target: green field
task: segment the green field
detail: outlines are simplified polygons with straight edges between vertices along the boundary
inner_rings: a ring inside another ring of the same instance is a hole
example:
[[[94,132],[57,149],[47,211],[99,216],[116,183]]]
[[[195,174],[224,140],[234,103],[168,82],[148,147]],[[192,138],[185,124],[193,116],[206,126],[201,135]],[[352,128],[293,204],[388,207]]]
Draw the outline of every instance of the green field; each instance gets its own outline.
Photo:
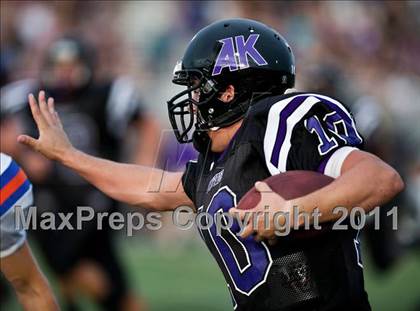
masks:
[[[215,262],[204,247],[194,247],[186,248],[184,252],[176,251],[160,251],[149,246],[142,249],[134,248],[127,252],[128,264],[133,272],[132,281],[137,277],[141,282],[144,294],[149,300],[153,311],[169,310],[230,310],[232,305],[222,276]],[[416,310],[420,303],[420,253],[407,256],[391,271],[383,275],[371,273],[366,274],[366,285],[372,305],[374,310],[408,310]],[[369,272],[371,264],[365,259],[365,269]]]
[[[137,292],[142,294],[148,301],[151,311],[176,311],[195,310],[206,311],[231,310],[231,304],[227,289],[221,273],[204,245],[195,241],[184,243],[180,246],[175,245],[170,248],[163,247],[151,242],[136,238],[119,239],[120,254],[125,263],[128,276],[132,286]],[[418,310],[420,302],[420,253],[411,253],[405,257],[390,271],[382,275],[375,274],[369,260],[365,259],[366,285],[372,305],[374,310],[389,311],[397,310],[404,311]],[[85,300],[81,303],[85,310],[98,310]],[[19,310],[15,302],[10,302],[4,310]]]

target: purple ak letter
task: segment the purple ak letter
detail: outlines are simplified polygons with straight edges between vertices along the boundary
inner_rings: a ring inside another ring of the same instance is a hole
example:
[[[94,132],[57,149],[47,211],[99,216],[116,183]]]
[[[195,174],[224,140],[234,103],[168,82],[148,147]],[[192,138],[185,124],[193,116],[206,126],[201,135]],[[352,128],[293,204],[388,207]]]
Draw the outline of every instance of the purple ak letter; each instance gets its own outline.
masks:
[[[235,57],[235,52],[234,41],[232,37],[226,38],[219,41],[223,44],[216,61],[216,63],[213,70],[212,75],[219,75],[223,69],[228,66],[230,71],[235,71],[239,69],[244,69],[249,67],[248,57],[251,57],[255,63],[259,66],[267,65],[267,62],[255,47],[256,42],[259,38],[259,34],[251,34],[246,41],[243,35],[235,37],[236,49],[236,53],[237,57]]]

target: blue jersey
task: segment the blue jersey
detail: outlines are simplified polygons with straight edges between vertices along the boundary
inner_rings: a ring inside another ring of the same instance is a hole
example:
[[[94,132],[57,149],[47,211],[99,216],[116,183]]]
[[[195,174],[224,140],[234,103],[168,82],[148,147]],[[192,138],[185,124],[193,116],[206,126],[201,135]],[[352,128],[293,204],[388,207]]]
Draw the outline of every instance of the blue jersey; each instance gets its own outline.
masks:
[[[23,214],[33,202],[32,191],[32,186],[30,182],[23,171],[15,161],[10,157],[3,153],[1,153],[1,174],[0,183],[1,187],[0,192],[0,226],[1,240],[0,257],[4,257],[13,253],[24,243],[26,236],[25,231],[16,220],[20,216],[16,213],[20,210]]]

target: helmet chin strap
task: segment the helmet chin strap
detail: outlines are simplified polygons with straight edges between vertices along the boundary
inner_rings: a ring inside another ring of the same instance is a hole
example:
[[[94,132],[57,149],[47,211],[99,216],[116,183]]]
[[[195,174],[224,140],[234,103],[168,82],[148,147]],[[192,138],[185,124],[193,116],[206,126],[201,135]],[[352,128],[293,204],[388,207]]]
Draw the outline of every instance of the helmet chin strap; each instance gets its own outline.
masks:
[[[209,151],[209,150],[211,146],[211,140],[206,131],[204,131],[196,130],[195,132],[194,130],[192,141],[193,139],[193,145],[196,150],[200,153],[204,154]]]
[[[193,135],[193,142],[195,149],[201,153],[208,151],[210,146],[211,140],[208,134],[209,130],[213,132],[231,125],[242,119],[253,101],[261,99],[270,94],[272,88],[266,91],[268,92],[252,98],[250,98],[247,96],[243,97],[239,97],[235,100],[230,103],[233,107],[233,108],[224,113],[210,121],[211,120],[201,123],[200,125],[196,124],[196,129]],[[216,98],[213,101],[212,105],[225,105],[227,104]]]
[[[241,119],[245,114],[249,108],[250,100],[247,96],[243,97],[241,96],[228,103],[226,103],[217,98],[214,98],[210,101],[204,105],[198,108],[200,111],[201,117],[203,122],[199,126],[200,129],[210,131],[215,131],[221,128],[229,126],[234,123]],[[226,110],[221,113],[218,113],[223,106]],[[212,114],[208,114],[207,111],[212,110],[215,112]]]
[[[225,127],[229,126],[234,123],[243,118],[243,117],[247,110],[243,108],[250,106],[247,104],[239,104],[229,111],[225,113],[218,118],[213,120],[216,120],[218,126],[208,127],[202,125],[201,128],[196,128],[193,134],[193,143],[194,147],[197,151],[201,153],[205,153],[209,151],[211,146],[211,140],[208,134],[209,130],[213,132]]]

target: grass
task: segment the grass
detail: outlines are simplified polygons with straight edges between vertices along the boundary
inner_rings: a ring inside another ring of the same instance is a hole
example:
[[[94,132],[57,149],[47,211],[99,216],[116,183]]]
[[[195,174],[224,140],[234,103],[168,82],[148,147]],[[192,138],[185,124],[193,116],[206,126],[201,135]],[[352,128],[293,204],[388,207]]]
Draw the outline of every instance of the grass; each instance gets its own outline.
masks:
[[[170,310],[175,311],[195,310],[206,311],[231,310],[231,302],[224,279],[215,262],[202,242],[181,243],[175,246],[164,247],[147,240],[135,238],[118,239],[120,252],[120,256],[124,262],[130,284],[135,291],[146,298],[152,311]],[[366,286],[373,309],[383,311],[393,310],[410,311],[418,310],[420,299],[420,253],[412,252],[403,258],[390,272],[379,274],[375,272],[370,261],[365,257]],[[81,304],[85,310],[97,310],[94,306],[84,299]],[[9,302],[3,310],[20,310],[15,302]]]
[[[198,310],[202,311],[213,310],[227,310],[231,309],[231,302],[226,284],[222,275],[215,261],[203,244],[202,246],[192,245],[183,245],[183,251],[168,249],[160,249],[149,245],[136,251],[133,247],[126,253],[128,266],[135,275],[131,275],[132,284],[146,297],[149,302],[152,311],[174,310]],[[140,284],[136,283],[138,279]]]
[[[141,280],[144,294],[148,299],[153,310],[231,310],[231,303],[223,277],[215,262],[203,244],[203,248],[191,246],[183,252],[159,250],[151,246],[137,250],[131,249],[127,254],[128,264],[136,275],[132,275],[132,280]],[[375,272],[370,261],[365,259],[366,287],[373,310],[390,311],[398,310],[405,311],[416,310],[420,303],[420,253],[412,253],[404,257],[390,272],[379,274]]]

